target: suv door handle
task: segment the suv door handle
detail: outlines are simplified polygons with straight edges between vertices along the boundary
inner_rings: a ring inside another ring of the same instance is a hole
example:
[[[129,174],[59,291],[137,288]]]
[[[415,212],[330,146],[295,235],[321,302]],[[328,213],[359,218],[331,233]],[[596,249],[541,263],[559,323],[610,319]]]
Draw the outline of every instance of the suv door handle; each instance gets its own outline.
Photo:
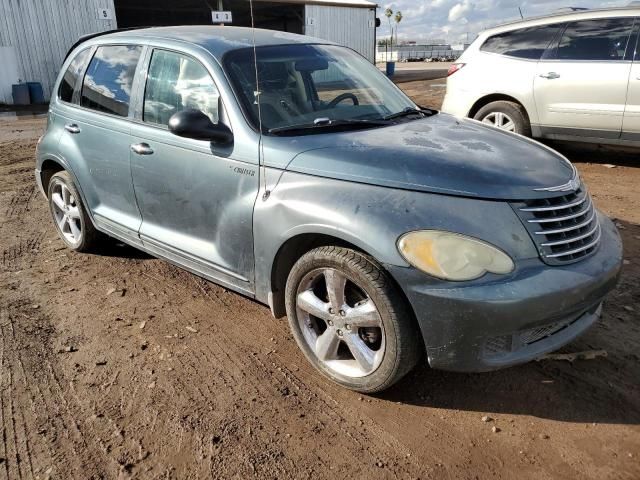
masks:
[[[70,132],[68,133],[76,134],[80,133],[81,129],[75,124],[66,124],[64,127],[66,131]]]
[[[153,149],[146,143],[139,143],[137,144],[132,144],[130,147],[133,152],[139,155],[150,155],[154,153]]]
[[[560,75],[558,73],[554,72],[549,72],[546,74],[542,74],[538,75],[542,78],[549,79],[555,79],[560,78]]]

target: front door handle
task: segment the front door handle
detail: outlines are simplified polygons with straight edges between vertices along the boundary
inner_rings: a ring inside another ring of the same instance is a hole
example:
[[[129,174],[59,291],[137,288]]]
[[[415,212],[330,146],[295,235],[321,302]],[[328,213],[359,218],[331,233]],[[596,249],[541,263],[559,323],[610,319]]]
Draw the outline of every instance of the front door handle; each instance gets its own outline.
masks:
[[[146,143],[140,143],[136,144],[132,144],[131,146],[131,150],[135,153],[139,155],[150,155],[154,153],[153,149]]]
[[[538,75],[542,78],[549,79],[555,79],[560,78],[560,75],[558,73],[554,72],[549,72],[546,74],[542,74]]]
[[[81,129],[79,128],[77,124],[66,124],[64,127],[66,131],[70,132],[68,133],[76,134],[80,133]]]

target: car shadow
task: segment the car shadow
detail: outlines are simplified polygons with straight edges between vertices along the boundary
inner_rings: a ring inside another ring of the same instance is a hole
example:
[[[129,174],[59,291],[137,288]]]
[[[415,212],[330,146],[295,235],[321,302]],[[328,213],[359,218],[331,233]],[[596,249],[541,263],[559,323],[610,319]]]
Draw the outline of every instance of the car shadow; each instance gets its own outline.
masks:
[[[434,408],[453,409],[483,413],[520,414],[569,422],[627,424],[640,424],[640,304],[640,251],[640,225],[616,220],[623,242],[625,263],[618,286],[606,299],[601,319],[583,335],[558,351],[568,353],[591,351],[607,352],[592,359],[579,359],[572,362],[548,358],[530,362],[523,365],[493,372],[468,374],[431,370],[425,361],[391,389],[379,395],[381,399]]]
[[[612,146],[596,144],[575,142],[552,141],[544,140],[543,143],[567,157],[571,162],[582,163],[609,164],[629,167],[640,168],[640,161],[638,160],[640,152],[640,148],[636,148],[623,146]]]
[[[110,237],[100,243],[102,244],[90,253],[100,256],[138,260],[149,260],[154,258],[154,257],[138,249]]]

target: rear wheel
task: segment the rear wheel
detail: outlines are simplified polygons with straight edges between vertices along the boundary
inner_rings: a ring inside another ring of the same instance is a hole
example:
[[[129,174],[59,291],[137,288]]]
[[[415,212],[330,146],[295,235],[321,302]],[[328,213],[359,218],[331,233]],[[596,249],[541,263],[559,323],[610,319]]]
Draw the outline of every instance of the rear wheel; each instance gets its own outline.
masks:
[[[62,170],[51,177],[48,187],[48,197],[50,210],[57,230],[60,237],[70,249],[81,252],[86,252],[92,250],[100,243],[101,235],[95,228],[89,217],[78,193],[68,172]]]
[[[298,344],[310,362],[321,372],[332,380],[352,390],[370,393],[384,390],[396,382],[414,367],[420,357],[422,350],[420,335],[406,303],[385,271],[370,257],[349,249],[336,247],[320,247],[302,256],[290,271],[286,287],[286,304],[290,327]]]
[[[531,137],[531,129],[529,121],[525,111],[523,107],[517,103],[506,101],[496,101],[488,104],[483,107],[474,115],[474,119],[501,129]]]

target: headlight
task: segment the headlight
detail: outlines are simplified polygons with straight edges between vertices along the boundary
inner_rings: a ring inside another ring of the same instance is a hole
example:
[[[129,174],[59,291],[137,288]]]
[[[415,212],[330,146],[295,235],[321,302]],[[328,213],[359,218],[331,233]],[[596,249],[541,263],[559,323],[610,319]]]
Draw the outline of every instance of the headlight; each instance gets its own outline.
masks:
[[[431,230],[409,232],[398,239],[398,249],[407,262],[416,268],[435,277],[447,280],[457,281],[472,280],[480,277],[489,272],[497,274],[506,274],[512,272],[514,268],[514,264],[511,258],[502,251],[491,245],[476,239],[462,235],[443,231]]]

